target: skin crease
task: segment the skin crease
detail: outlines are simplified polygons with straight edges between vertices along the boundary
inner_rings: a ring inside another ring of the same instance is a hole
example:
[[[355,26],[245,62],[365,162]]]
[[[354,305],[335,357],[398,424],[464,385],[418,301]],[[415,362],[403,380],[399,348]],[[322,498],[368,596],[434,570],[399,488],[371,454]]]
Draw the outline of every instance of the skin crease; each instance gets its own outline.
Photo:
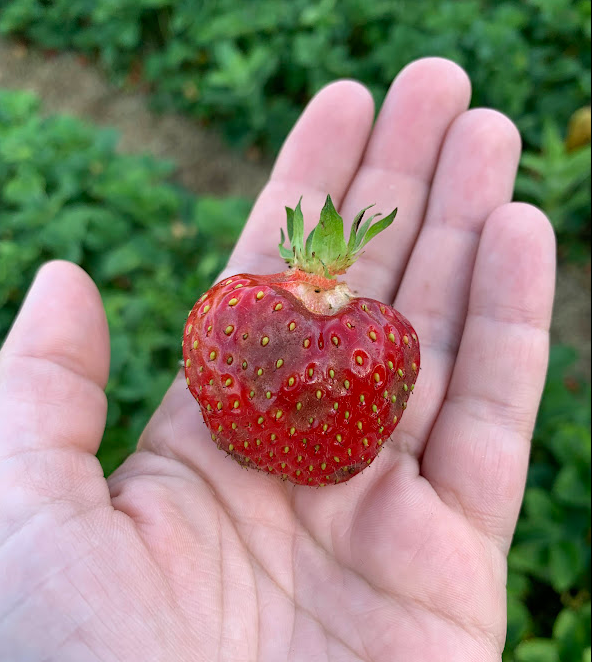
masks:
[[[179,374],[142,435],[136,452],[106,481],[95,455],[105,424],[109,353],[107,325],[97,289],[79,268],[59,261],[45,266],[39,273],[0,354],[0,660],[118,661],[347,662],[499,661],[504,643],[506,558],[522,499],[532,430],[545,377],[554,277],[555,242],[549,223],[537,208],[510,202],[520,149],[519,134],[507,118],[487,108],[467,111],[471,87],[462,69],[442,59],[412,62],[396,79],[374,125],[371,95],[359,84],[345,80],[326,87],[311,103],[285,143],[269,181],[257,201],[225,273],[275,273],[283,268],[276,251],[284,207],[303,197],[304,220],[314,221],[328,192],[346,221],[368,203],[385,213],[398,205],[398,219],[348,272],[348,285],[359,294],[393,304],[415,327],[422,343],[422,369],[406,414],[377,461],[345,484],[315,489],[290,485],[239,466],[212,445],[195,403]]]

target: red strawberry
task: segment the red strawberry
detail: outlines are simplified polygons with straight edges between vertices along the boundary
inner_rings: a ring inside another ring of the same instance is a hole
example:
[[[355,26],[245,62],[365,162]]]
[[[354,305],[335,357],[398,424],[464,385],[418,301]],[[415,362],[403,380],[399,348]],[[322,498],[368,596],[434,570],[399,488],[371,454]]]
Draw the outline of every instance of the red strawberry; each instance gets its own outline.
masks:
[[[240,274],[216,284],[197,301],[186,323],[183,346],[187,381],[190,392],[199,403],[214,442],[241,464],[273,473],[300,485],[323,485],[347,480],[370,464],[399,423],[420,367],[419,339],[408,321],[391,307],[371,299],[356,298],[346,284],[333,278],[348,268],[368,241],[393,222],[397,210],[371,227],[372,217],[360,225],[365,209],[355,218],[347,246],[344,239],[342,221],[328,196],[319,224],[303,243],[304,224],[299,203],[295,210],[287,209],[291,250],[285,249],[283,233],[279,251],[291,267],[286,272],[265,276]]]

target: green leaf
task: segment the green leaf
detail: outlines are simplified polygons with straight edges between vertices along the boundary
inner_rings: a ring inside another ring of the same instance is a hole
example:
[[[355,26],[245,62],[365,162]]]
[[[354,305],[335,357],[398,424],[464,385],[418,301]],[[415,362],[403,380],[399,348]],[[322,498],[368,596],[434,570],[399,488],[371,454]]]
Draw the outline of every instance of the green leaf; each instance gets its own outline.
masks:
[[[366,234],[363,242],[359,248],[362,248],[371,241],[374,237],[387,228],[392,224],[396,216],[398,210],[396,207],[388,216],[374,224],[370,228]]]
[[[561,662],[557,646],[555,642],[549,639],[544,639],[540,638],[521,642],[517,647],[515,651],[516,662]]]
[[[345,256],[347,249],[344,239],[344,233],[343,220],[334,207],[330,196],[327,196],[325,204],[321,212],[319,224],[316,227],[310,247],[309,259],[314,256],[324,264],[328,265],[335,261],[339,258]]]

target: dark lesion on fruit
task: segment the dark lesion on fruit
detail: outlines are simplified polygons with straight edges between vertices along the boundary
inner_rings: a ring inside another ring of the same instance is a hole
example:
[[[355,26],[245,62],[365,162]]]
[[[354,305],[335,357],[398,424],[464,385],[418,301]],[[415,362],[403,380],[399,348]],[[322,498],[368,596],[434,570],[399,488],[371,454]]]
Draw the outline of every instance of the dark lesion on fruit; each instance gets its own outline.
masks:
[[[337,470],[331,474],[327,474],[327,482],[332,482],[337,483],[345,479],[348,479],[357,474],[361,472],[369,464],[365,461],[361,461],[356,463],[342,467]]]

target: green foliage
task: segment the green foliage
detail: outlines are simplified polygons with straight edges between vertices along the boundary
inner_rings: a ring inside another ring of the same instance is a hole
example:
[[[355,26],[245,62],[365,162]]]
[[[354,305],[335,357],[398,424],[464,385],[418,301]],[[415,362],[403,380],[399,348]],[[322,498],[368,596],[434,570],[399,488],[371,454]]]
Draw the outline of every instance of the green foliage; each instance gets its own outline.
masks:
[[[582,662],[590,657],[590,600],[591,562],[590,557],[591,485],[590,386],[581,384],[567,376],[566,367],[574,360],[573,351],[556,346],[552,352],[548,378],[535,432],[531,464],[523,506],[509,558],[508,639],[504,662]]]
[[[150,413],[157,406],[179,365],[181,332],[190,304],[206,289],[223,265],[251,205],[242,199],[195,198],[165,182],[173,169],[173,164],[116,154],[117,135],[113,131],[97,129],[67,117],[40,118],[36,99],[27,93],[0,92],[0,341],[5,336],[37,268],[48,259],[59,258],[75,261],[90,273],[101,291],[110,326],[112,355],[110,378],[107,391],[109,399],[108,428],[101,450],[101,461],[109,473],[133,447]]]
[[[257,143],[276,151],[307,100],[322,86],[339,77],[357,78],[369,87],[380,104],[393,77],[413,59],[430,55],[447,56],[465,67],[472,79],[474,104],[499,108],[518,124],[527,147],[520,193],[545,209],[568,244],[585,239],[590,231],[590,189],[586,185],[586,153],[572,158],[559,156],[556,148],[573,112],[590,103],[590,0],[425,0],[421,3],[410,0],[253,0],[249,2],[194,0],[14,0],[0,4],[0,32],[20,35],[46,48],[75,49],[97,59],[120,82],[149,84],[157,107],[178,109],[207,122],[216,119],[233,141],[243,145]]]

